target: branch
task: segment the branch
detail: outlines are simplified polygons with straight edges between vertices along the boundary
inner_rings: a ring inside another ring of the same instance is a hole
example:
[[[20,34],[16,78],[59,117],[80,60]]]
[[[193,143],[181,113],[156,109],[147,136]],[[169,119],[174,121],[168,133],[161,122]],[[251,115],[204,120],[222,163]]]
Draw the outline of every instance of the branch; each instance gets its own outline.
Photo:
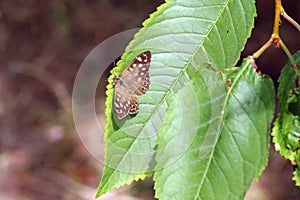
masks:
[[[291,24],[300,32],[300,25],[292,18],[287,14],[282,6],[281,7],[281,15]]]

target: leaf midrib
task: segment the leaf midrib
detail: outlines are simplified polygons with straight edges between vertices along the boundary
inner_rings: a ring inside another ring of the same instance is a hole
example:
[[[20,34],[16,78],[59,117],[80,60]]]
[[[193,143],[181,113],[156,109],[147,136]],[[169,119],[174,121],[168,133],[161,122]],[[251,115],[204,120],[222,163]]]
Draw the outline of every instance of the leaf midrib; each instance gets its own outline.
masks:
[[[215,147],[217,144],[222,132],[224,125],[224,124],[226,113],[227,108],[229,100],[231,97],[232,91],[236,86],[239,81],[247,68],[248,64],[249,64],[250,60],[247,60],[247,63],[244,65],[247,67],[244,67],[238,72],[236,77],[232,83],[230,88],[227,93],[225,97],[224,104],[222,108],[222,112],[224,112],[221,123],[220,124],[219,130],[220,130],[214,145],[210,154],[211,155],[209,158],[207,163],[208,163],[203,174],[203,177],[200,182],[198,192],[197,190],[197,195],[195,195],[195,199],[197,199],[200,193],[202,187],[204,183],[204,181],[210,167],[211,161],[212,163],[213,156],[215,152]]]

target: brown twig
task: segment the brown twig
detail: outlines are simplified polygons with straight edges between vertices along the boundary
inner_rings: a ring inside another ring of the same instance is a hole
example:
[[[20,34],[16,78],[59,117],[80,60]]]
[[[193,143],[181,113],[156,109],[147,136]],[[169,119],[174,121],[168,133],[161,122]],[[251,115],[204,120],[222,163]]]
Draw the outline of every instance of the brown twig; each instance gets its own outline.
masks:
[[[264,51],[269,48],[272,43],[273,43],[279,48],[280,46],[288,57],[292,64],[296,64],[296,63],[292,55],[289,50],[286,46],[282,40],[279,35],[280,15],[282,15],[290,22],[296,26],[296,28],[299,28],[298,30],[300,30],[300,28],[299,25],[291,18],[286,14],[282,6],[281,1],[282,0],[275,0],[275,14],[274,19],[273,32],[269,40],[258,50],[252,55],[255,59],[259,57]]]
[[[287,14],[282,6],[281,7],[281,15],[291,24],[300,32],[300,25],[292,18]]]

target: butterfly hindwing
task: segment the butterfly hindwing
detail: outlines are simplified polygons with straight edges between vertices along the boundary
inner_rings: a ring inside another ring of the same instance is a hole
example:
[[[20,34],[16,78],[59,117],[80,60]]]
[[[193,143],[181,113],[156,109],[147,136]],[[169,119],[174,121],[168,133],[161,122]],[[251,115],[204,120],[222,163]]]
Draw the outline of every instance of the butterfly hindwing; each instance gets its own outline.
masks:
[[[133,95],[128,98],[125,97],[120,95],[119,93],[115,93],[114,98],[114,105],[115,111],[117,115],[118,118],[121,119],[128,115],[129,114],[134,114],[138,112],[139,108],[139,104],[137,98],[134,96]],[[129,96],[128,94],[127,96]]]

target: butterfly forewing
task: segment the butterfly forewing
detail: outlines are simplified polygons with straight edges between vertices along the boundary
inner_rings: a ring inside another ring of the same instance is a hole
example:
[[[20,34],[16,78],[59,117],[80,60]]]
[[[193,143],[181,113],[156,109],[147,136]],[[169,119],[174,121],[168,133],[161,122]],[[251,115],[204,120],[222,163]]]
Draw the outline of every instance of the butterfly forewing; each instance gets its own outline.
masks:
[[[150,83],[149,69],[150,65],[151,57],[151,51],[146,51],[137,56],[124,70],[119,77],[114,78],[115,89],[114,94],[114,106],[116,115],[120,119],[124,118],[127,114],[134,114],[138,112],[139,108],[139,104],[137,99],[134,94],[140,95],[145,93],[149,89]]]

